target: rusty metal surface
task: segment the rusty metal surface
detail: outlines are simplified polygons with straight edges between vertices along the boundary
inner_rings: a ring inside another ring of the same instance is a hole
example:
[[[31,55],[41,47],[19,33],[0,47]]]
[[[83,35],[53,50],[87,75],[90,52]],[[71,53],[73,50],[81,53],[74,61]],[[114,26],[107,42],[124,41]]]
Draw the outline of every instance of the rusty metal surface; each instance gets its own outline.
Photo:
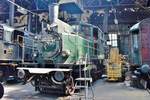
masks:
[[[140,43],[141,47],[141,53],[142,57],[141,55],[143,65],[145,63],[146,63],[150,65],[150,51],[149,53],[150,49],[150,19],[146,19],[142,21],[140,25],[140,36],[141,38],[139,40],[141,39],[141,45]]]

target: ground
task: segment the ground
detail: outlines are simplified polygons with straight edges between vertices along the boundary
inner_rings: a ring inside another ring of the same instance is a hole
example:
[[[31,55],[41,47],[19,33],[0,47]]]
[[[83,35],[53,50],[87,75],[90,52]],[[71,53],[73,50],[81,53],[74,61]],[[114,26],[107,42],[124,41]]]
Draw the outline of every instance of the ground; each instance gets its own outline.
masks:
[[[100,80],[93,84],[93,88],[94,92],[95,100],[150,100],[150,95],[147,91],[130,87],[125,86],[124,83],[116,83],[105,82],[104,80]],[[2,100],[78,100],[79,98],[80,97],[76,95],[69,97],[71,96],[65,97],[63,97],[56,95],[53,94],[49,95],[40,94],[40,93],[34,91],[34,89],[30,84],[24,85],[18,84],[14,84],[16,85],[4,85],[5,90],[5,94]],[[89,95],[91,95],[91,91],[89,91]],[[81,94],[84,94],[84,92],[83,90]]]

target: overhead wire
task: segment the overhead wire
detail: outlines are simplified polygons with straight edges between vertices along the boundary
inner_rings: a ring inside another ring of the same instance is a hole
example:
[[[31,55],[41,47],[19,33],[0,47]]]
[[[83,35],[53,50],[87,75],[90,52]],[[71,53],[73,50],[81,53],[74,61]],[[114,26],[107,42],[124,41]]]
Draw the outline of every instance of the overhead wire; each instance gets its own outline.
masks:
[[[34,15],[39,16],[38,14],[31,11],[23,7],[22,7],[16,3],[10,0],[7,0],[7,1],[16,6],[19,7],[23,8],[24,10]]]
[[[117,29],[119,35],[120,33],[119,27],[118,23],[119,25],[119,21],[118,21],[116,13],[117,13],[117,10],[115,9],[113,5],[111,1],[111,6],[113,10],[114,8],[115,10],[113,13],[115,18],[114,21],[117,20],[117,23],[114,23],[117,25]]]
[[[10,0],[7,0],[8,2],[18,7],[19,9],[19,7],[24,9],[22,10],[25,10],[27,12],[33,14],[31,15],[35,15],[35,22],[36,26],[35,24],[36,32],[37,34],[37,26],[38,16],[40,19],[41,16],[36,13],[33,12],[25,8],[14,2]],[[37,6],[37,5],[36,4],[36,6]]]
[[[115,9],[112,2],[110,3],[111,5],[111,9],[114,11],[112,11],[114,15],[114,22],[117,27],[117,35],[120,35],[119,24],[119,22],[116,14],[117,12],[116,7]],[[110,43],[113,44],[113,43],[114,42]],[[118,45],[117,43],[116,47]],[[112,34],[111,37],[112,39]],[[114,41],[113,39],[112,41]],[[115,22],[116,21],[118,22]],[[118,39],[117,38],[117,40],[118,40]]]

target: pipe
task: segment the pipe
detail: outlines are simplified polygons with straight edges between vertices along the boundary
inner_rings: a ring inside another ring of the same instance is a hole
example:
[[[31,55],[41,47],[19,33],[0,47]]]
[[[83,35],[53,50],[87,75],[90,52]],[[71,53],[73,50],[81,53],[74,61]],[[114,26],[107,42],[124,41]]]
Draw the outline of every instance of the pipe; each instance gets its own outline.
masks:
[[[50,24],[56,23],[58,18],[59,10],[59,5],[56,3],[52,3],[54,4],[50,4],[49,7],[49,18]]]

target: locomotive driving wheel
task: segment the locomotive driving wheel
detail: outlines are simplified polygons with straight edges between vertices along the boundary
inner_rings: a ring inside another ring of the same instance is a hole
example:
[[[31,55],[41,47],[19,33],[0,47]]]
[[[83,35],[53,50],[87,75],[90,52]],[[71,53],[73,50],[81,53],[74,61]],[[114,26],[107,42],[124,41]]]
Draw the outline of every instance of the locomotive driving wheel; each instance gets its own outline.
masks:
[[[1,83],[0,84],[0,100],[2,98],[4,93],[4,89]]]

